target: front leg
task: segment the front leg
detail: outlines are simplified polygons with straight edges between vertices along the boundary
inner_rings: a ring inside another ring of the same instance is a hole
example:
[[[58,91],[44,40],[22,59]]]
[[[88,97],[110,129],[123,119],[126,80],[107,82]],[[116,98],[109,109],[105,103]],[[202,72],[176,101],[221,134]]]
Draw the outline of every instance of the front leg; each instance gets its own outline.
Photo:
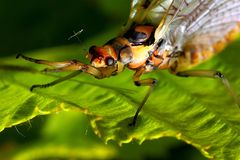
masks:
[[[129,125],[130,126],[135,126],[137,119],[138,116],[142,108],[146,102],[153,90],[156,85],[157,81],[157,80],[152,78],[140,80],[141,75],[144,73],[145,69],[146,68],[139,68],[141,69],[137,70],[133,77],[134,82],[136,86],[148,86],[150,87],[148,91],[144,97],[137,110],[132,121]]]
[[[48,83],[44,84],[38,84],[31,86],[30,90],[31,92],[36,88],[47,88],[53,86],[62,82],[70,79],[74,77],[75,77],[81,73],[81,71],[76,71],[66,76],[60,78]]]
[[[104,78],[108,76],[113,72],[115,68],[111,67],[107,68],[96,68],[90,65],[85,64],[80,62],[76,60],[65,61],[61,62],[53,62],[45,60],[41,60],[32,58],[20,54],[15,58],[20,58],[20,57],[28,61],[33,62],[38,64],[42,64],[54,67],[53,69],[46,69],[43,71],[48,72],[55,72],[72,71],[76,71],[64,77],[62,77],[56,80],[49,83],[43,84],[39,84],[33,85],[30,89],[31,91],[36,88],[45,88],[53,86],[69,79],[74,77],[78,75],[82,72],[89,74],[99,79],[100,79]]]
[[[189,70],[191,71],[187,71],[177,72],[176,74],[177,76],[186,77],[201,77],[212,78],[216,78],[221,80],[223,84],[226,88],[230,94],[234,99],[237,105],[240,107],[240,103],[237,95],[233,90],[230,85],[228,80],[227,79],[222,73],[218,71],[200,70]]]
[[[71,65],[77,61],[75,60],[66,61],[60,62],[53,62],[45,60],[39,59],[37,59],[29,57],[26,56],[21,54],[17,54],[16,59],[22,58],[23,59],[27,61],[32,62],[38,64],[48,65],[49,66],[58,68],[63,67],[65,67]]]

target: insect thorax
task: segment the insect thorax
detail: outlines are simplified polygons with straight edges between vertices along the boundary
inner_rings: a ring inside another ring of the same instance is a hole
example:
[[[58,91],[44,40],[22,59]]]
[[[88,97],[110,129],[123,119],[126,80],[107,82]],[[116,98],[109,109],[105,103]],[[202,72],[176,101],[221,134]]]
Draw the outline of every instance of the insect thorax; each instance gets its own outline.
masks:
[[[145,67],[147,73],[155,69],[164,69],[169,68],[169,62],[170,64],[169,55],[172,48],[166,40],[162,39],[158,41],[159,40],[156,40],[154,36],[155,32],[155,27],[151,25],[138,25],[131,28],[122,36],[109,41],[107,44],[113,46],[116,52],[118,59],[121,63],[129,68],[134,70],[141,67]]]
[[[113,39],[109,41],[101,47],[94,47],[96,46],[91,47],[89,51],[90,55],[89,57],[93,66],[98,68],[101,67],[106,67],[110,65],[116,66],[119,73],[125,66],[133,70],[144,67],[146,72],[150,72],[155,69],[165,69],[170,68],[173,62],[174,58],[169,55],[173,52],[173,48],[170,41],[165,38],[155,39],[155,34],[156,28],[151,25],[136,25],[129,29],[126,33],[119,37]]]

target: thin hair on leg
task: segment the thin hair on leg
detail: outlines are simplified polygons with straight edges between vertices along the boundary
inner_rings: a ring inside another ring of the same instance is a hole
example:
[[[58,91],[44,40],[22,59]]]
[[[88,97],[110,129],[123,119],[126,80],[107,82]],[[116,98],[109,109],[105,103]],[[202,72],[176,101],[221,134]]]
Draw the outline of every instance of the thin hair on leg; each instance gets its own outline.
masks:
[[[78,75],[82,72],[81,69],[80,71],[76,71],[66,76],[60,78],[49,83],[45,84],[41,84],[33,85],[30,89],[30,91],[32,91],[36,88],[47,88],[55,85],[67,80],[77,76]]]
[[[138,116],[141,110],[145,104],[152,92],[153,91],[156,84],[156,82],[155,82],[151,85],[150,86],[150,87],[143,99],[138,108],[133,118],[131,124],[130,122],[129,126],[135,126]]]
[[[16,57],[18,60],[18,58],[22,58],[27,61],[35,63],[40,64],[46,65],[59,68],[68,66],[74,64],[78,62],[77,60],[72,60],[60,62],[54,62],[46,60],[37,59],[33,58],[20,54],[19,53]]]
[[[156,85],[157,81],[157,80],[152,78],[140,80],[141,75],[144,73],[145,69],[144,68],[140,68],[142,69],[137,70],[133,77],[134,82],[136,86],[148,86],[150,87],[146,94],[145,95],[137,110],[138,111],[136,111],[131,123],[130,122],[129,126],[135,126],[135,125],[137,121],[138,116],[143,107],[147,101],[153,90]]]
[[[184,77],[199,77],[212,78],[216,78],[220,79],[223,84],[227,90],[233,98],[236,103],[240,109],[240,103],[239,98],[235,92],[233,90],[228,80],[222,73],[218,71],[206,70],[190,70],[188,71],[184,71],[176,73],[177,76]]]

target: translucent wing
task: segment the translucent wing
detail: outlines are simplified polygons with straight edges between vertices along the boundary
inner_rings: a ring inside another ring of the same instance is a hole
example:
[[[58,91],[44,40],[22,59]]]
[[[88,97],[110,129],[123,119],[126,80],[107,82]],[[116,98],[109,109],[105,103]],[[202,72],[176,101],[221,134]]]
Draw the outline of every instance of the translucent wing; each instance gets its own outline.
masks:
[[[140,24],[144,22],[152,22],[153,24],[157,24],[162,18],[162,17],[166,12],[170,6],[170,4],[175,0],[132,0],[131,3],[131,7],[128,22],[126,26],[130,26],[133,22]],[[176,7],[175,7],[173,9],[172,7],[170,14],[169,12],[169,17],[175,11]],[[175,6],[179,6],[178,5],[179,0],[177,2],[176,0]]]
[[[158,25],[164,15],[170,6],[170,10],[167,16],[169,20],[170,18],[171,20],[172,15],[174,15],[178,8],[181,3],[182,6],[180,7],[185,8],[188,4],[188,2],[184,0],[132,0],[131,3],[131,7],[129,16],[128,21],[124,28],[126,30],[134,23],[140,24],[147,23],[151,23],[157,25]],[[171,7],[171,3],[174,2],[174,3]],[[180,16],[180,15],[181,14],[177,15]]]
[[[182,0],[162,0],[162,2],[157,4],[154,8],[151,9],[148,15],[148,19],[154,24],[158,24],[162,19],[162,18],[166,13],[167,15],[167,21],[172,19],[175,15],[175,18],[182,17],[184,13],[185,14],[189,14],[191,10],[192,9],[188,7],[191,2],[195,0],[188,0],[190,1]],[[169,12],[168,10],[169,8]]]
[[[185,23],[186,27],[184,38],[187,46],[189,42],[190,43],[196,46],[200,46],[205,49],[210,48],[214,45],[220,41],[228,41],[227,38],[232,31],[239,32],[240,12],[240,0],[191,0],[185,8],[183,8],[179,15],[183,16],[182,22],[177,22],[180,24]]]
[[[240,18],[240,0],[132,0],[130,13],[128,22],[123,30],[128,30],[130,26],[134,23],[140,24],[145,22],[157,25],[160,23],[164,15],[166,15],[165,26],[167,23],[171,23],[167,32],[170,36],[169,38],[173,39],[178,45],[183,47],[191,43],[197,46],[205,46],[202,48],[210,47],[217,43],[218,41],[222,40],[234,29],[239,26]],[[184,26],[184,31],[178,31],[183,29],[179,26]],[[157,39],[162,36],[157,36],[159,37],[154,37]]]
[[[133,0],[131,2],[131,7],[129,17],[127,23],[124,27],[123,29],[123,33],[127,31],[131,26],[134,23],[141,24],[145,22],[147,22],[147,18],[152,9],[153,9],[161,3],[161,2],[165,0]]]

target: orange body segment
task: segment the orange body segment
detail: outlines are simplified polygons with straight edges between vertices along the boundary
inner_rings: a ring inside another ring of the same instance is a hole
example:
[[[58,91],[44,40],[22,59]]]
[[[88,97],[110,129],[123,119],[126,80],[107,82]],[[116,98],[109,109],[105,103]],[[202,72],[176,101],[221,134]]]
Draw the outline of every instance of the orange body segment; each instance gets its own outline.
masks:
[[[197,65],[211,58],[215,55],[219,53],[225,49],[228,44],[240,37],[240,23],[238,23],[238,25],[233,29],[226,34],[223,39],[220,40],[215,43],[211,46],[209,46],[201,45],[203,46],[191,44],[187,44],[184,49],[184,53],[178,60],[178,64],[177,71],[182,71]]]

